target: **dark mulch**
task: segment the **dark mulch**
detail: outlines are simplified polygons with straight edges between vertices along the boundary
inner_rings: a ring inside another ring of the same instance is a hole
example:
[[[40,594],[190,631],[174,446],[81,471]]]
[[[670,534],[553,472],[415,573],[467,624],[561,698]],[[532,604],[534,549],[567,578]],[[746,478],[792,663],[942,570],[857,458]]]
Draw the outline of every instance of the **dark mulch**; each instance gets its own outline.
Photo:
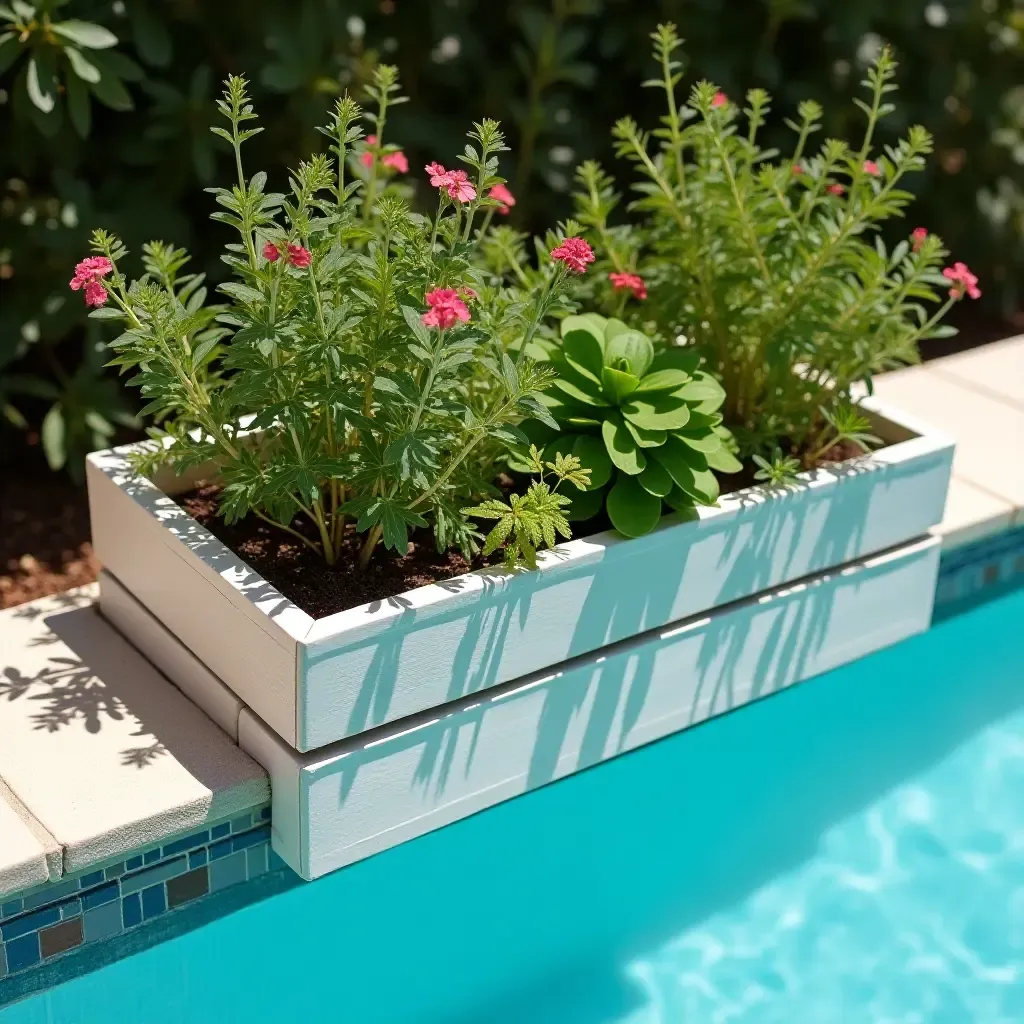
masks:
[[[229,526],[217,516],[218,487],[211,483],[176,498],[177,502],[216,537],[243,557],[252,568],[306,613],[318,619],[372,601],[381,601],[421,586],[449,579],[489,564],[483,560],[469,561],[457,552],[438,554],[431,531],[413,531],[406,555],[400,555],[379,546],[366,570],[358,570],[360,535],[349,525],[336,565],[329,567],[320,555],[286,533],[251,515]],[[290,524],[316,541],[317,531],[301,517]]]
[[[26,459],[14,472],[6,467],[0,468],[0,608],[6,608],[95,581],[100,566],[91,549],[88,505],[85,489],[74,484],[64,473],[52,473],[44,464],[34,465]]]

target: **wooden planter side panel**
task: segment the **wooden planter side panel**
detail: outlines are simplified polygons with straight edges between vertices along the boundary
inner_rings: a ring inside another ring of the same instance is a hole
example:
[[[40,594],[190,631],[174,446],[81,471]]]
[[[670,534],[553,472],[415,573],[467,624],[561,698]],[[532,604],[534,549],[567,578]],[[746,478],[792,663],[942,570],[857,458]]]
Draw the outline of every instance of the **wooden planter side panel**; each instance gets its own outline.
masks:
[[[510,576],[502,572],[479,573],[412,592],[384,606],[367,606],[318,621],[301,647],[298,675],[298,749],[309,750],[542,669],[618,641],[918,537],[941,520],[953,448],[917,437],[850,466],[817,473],[811,483],[769,495],[757,491],[723,499],[719,509],[702,509],[696,522],[666,522],[649,536],[628,541],[608,533],[565,545],[566,556],[548,555],[541,571]]]
[[[93,545],[100,560],[119,582],[241,699],[290,742],[295,743],[296,641],[274,620],[274,592],[239,559],[147,480],[124,478],[124,462],[113,451],[91,454],[87,466]],[[250,590],[259,590],[259,602]]]
[[[929,624],[939,557],[938,540],[927,538],[886,553],[735,604],[571,662],[555,672],[513,682],[474,698],[385,727],[311,755],[290,751],[247,711],[242,711],[241,745],[272,774],[276,850],[305,878],[312,879],[508,799],[772,693],[926,629]],[[299,828],[299,836],[278,837],[278,822]]]

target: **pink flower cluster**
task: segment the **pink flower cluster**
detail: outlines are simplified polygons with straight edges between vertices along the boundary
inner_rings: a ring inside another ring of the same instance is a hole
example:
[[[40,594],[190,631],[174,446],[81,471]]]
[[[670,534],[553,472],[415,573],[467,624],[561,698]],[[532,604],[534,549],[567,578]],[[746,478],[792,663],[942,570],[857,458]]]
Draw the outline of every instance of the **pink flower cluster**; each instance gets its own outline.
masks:
[[[470,318],[470,313],[458,290],[448,288],[438,288],[426,293],[425,300],[430,309],[421,315],[422,322],[428,327],[438,327],[441,331],[449,328],[459,321],[468,322]],[[467,288],[462,290],[468,295],[473,291]]]
[[[865,160],[863,164],[863,172],[871,176],[876,177],[881,176],[881,170],[879,166],[876,162],[869,160]]]
[[[562,262],[569,270],[578,274],[584,273],[588,264],[594,262],[595,255],[591,247],[584,239],[577,237],[568,237],[549,253],[553,260]]]
[[[723,91],[719,90],[714,95],[712,101],[712,108],[720,108],[728,104],[728,97]]]
[[[380,163],[385,167],[401,173],[407,173],[409,168],[407,157],[400,149],[382,155]],[[367,148],[360,157],[361,163],[368,168],[373,167],[373,153]],[[370,135],[365,139],[367,146],[376,146],[378,139],[377,135]]]
[[[488,192],[488,197],[495,200],[502,205],[497,208],[500,215],[507,216],[510,212],[511,207],[516,206],[516,199],[507,187],[500,183],[493,186]]]
[[[966,293],[972,299],[977,299],[981,297],[982,292],[977,286],[978,279],[963,262],[956,262],[952,267],[948,267],[943,270],[943,276],[950,281],[950,294],[953,298],[960,299]]]
[[[436,162],[425,165],[425,170],[430,177],[430,184],[446,193],[453,200],[460,203],[464,203],[474,200],[477,195],[476,188],[468,179],[467,173],[462,170],[448,170],[442,165]]]
[[[630,289],[636,299],[643,300],[647,298],[647,289],[643,278],[636,274],[623,272],[612,272],[608,275],[615,291]]]
[[[919,252],[929,234],[927,229],[923,227],[917,227],[911,234],[913,252]]]
[[[290,243],[286,245],[288,260],[293,266],[302,269],[307,268],[311,262],[311,254],[309,250],[300,245]],[[281,255],[280,247],[274,243],[269,241],[264,245],[262,252],[265,259],[269,262],[276,262]]]
[[[84,288],[84,298],[87,306],[98,307],[105,305],[107,301],[107,291],[101,279],[113,270],[113,264],[107,257],[101,256],[87,257],[76,265],[74,277],[69,283],[71,289],[77,291]]]

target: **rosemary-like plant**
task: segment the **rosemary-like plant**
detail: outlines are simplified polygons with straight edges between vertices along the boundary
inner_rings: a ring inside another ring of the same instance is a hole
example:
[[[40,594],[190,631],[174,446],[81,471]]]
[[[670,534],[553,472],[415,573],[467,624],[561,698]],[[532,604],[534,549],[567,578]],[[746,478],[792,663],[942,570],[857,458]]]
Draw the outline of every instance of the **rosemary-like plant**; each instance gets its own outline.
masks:
[[[659,127],[648,134],[626,116],[613,129],[618,154],[634,164],[638,177],[625,222],[613,215],[622,198],[610,176],[594,161],[578,168],[577,216],[597,248],[599,275],[580,290],[602,309],[654,334],[663,345],[684,339],[725,386],[724,416],[745,454],[787,448],[809,465],[822,454],[838,410],[849,406],[875,373],[918,360],[918,341],[956,333],[940,321],[963,295],[980,296],[976,279],[961,262],[940,272],[946,253],[939,238],[921,227],[889,251],[877,232],[886,221],[902,215],[913,196],[903,188],[906,176],[923,168],[933,142],[925,128],[914,125],[900,142],[877,149],[878,123],[891,112],[897,64],[886,48],[866,71],[866,99],[854,100],[866,120],[859,144],[829,138],[814,152],[809,143],[819,129],[822,109],[812,100],[800,104],[796,121],[786,121],[796,138],[788,156],[763,148],[758,136],[771,108],[767,92],[752,88],[742,108],[708,81],[696,83],[685,103],[677,95],[683,69],[676,55],[682,41],[669,23],[652,34],[659,75],[645,84],[664,93],[666,110]]]
[[[374,109],[366,113],[348,96],[338,102],[327,128],[331,155],[314,155],[291,173],[288,193],[269,191],[266,173],[246,174],[242,146],[258,130],[243,78],[231,77],[219,106],[227,126],[213,128],[234,150],[237,179],[229,188],[211,189],[220,208],[212,217],[238,232],[224,256],[234,278],[218,287],[227,302],[209,305],[202,275],[185,273],[185,251],[155,241],[144,247],[144,276],[129,284],[118,266],[126,251],[118,239],[101,230],[93,238],[94,256],[80,264],[72,287],[82,287],[95,317],[119,322],[125,329],[110,345],[148,401],[143,413],[157,417],[152,444],[135,463],[141,473],[167,461],[179,469],[213,462],[223,485],[220,512],[229,522],[251,513],[336,562],[350,524],[362,535],[359,562],[365,567],[379,543],[405,554],[409,528],[432,526],[439,549],[457,546],[470,555],[479,549],[478,534],[463,507],[492,493],[495,464],[513,448],[525,451],[528,441],[515,425],[526,417],[553,422],[538,397],[554,380],[554,371],[527,358],[530,339],[548,314],[561,308],[571,268],[554,253],[533,274],[538,285],[527,294],[485,273],[476,252],[494,211],[510,196],[497,173],[498,155],[507,147],[496,121],[475,124],[457,171],[432,163],[426,170],[439,195],[436,216],[414,214],[397,179],[408,167],[401,150],[385,141],[389,110],[401,101],[395,68],[380,66],[370,89]],[[556,240],[561,248],[589,245],[562,234]],[[374,132],[364,140],[359,120],[369,119]],[[517,546],[529,562],[529,544]]]

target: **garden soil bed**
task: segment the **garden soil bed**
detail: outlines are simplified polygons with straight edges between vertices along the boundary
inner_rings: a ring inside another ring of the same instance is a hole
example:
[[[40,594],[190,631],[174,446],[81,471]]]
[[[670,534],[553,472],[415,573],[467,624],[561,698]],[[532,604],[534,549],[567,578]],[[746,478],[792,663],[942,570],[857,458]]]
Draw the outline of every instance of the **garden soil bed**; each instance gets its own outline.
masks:
[[[4,481],[0,487],[0,608],[6,608],[95,581],[100,565],[91,548],[88,502],[85,489],[75,484],[64,474],[52,472],[44,465],[2,471]]]

